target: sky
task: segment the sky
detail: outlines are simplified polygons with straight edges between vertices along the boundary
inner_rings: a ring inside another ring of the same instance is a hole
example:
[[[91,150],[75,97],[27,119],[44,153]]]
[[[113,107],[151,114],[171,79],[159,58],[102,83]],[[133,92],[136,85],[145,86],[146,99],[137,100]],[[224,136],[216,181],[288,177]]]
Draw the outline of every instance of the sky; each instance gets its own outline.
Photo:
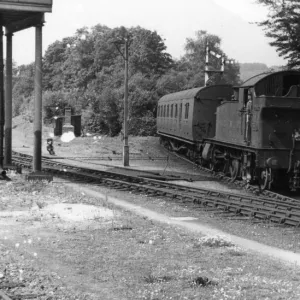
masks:
[[[153,0],[149,1],[133,0],[53,0],[53,12],[46,14],[46,22],[43,28],[43,46],[44,52],[50,44],[65,37],[73,35],[77,29],[86,26],[90,28],[98,24],[106,25],[111,28],[122,26],[129,27],[140,26],[147,29],[155,31],[165,40],[167,51],[175,58],[180,58],[184,53],[184,46],[187,38],[194,38],[196,31],[205,29],[208,33],[218,35],[222,40],[221,47],[228,57],[241,63],[254,62],[266,63],[269,67],[284,64],[284,60],[278,57],[275,49],[268,44],[271,40],[265,37],[262,28],[251,23],[265,19],[267,12],[266,8],[255,3],[255,0]],[[13,45],[13,59],[19,65],[34,62],[34,27],[14,34]]]

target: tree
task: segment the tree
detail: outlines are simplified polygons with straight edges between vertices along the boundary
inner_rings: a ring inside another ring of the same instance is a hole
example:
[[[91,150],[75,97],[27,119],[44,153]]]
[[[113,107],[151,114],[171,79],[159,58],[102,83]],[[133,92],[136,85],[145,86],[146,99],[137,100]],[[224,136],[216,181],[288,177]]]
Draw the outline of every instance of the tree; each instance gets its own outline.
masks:
[[[166,46],[162,38],[158,35],[156,31],[151,31],[140,27],[137,27],[129,29],[129,33],[132,38],[132,42],[130,46],[130,65],[134,73],[139,72],[143,74],[151,74],[162,75],[166,73],[166,71],[170,69],[173,63],[173,61],[170,54],[166,53]]]
[[[32,96],[34,91],[34,64],[32,63],[28,65],[22,65],[18,67],[13,67],[13,89],[12,93],[13,97],[13,116],[16,116],[23,112],[24,112],[30,121],[33,117],[33,110],[28,108],[33,106],[33,100]]]
[[[300,5],[299,0],[257,0],[257,2],[268,7],[269,10],[268,19],[262,22],[258,23],[258,25],[263,27],[266,36],[271,38],[273,41],[269,44],[277,49],[276,50],[280,56],[288,60],[288,68],[300,67]]]
[[[151,124],[151,129],[153,129],[153,123],[151,117],[155,108],[158,97],[156,93],[156,83],[159,78],[170,69],[173,64],[170,54],[165,52],[166,47],[161,37],[155,32],[138,27],[126,29],[122,27],[109,30],[100,26],[93,29],[96,35],[95,44],[95,48],[94,67],[96,71],[96,78],[90,82],[88,88],[95,112],[101,117],[100,127],[105,131],[109,130],[109,134],[115,134],[116,130],[120,130],[123,122],[124,76],[124,59],[120,52],[124,52],[124,44],[118,43],[119,51],[114,43],[117,41],[122,41],[127,31],[131,41],[129,48],[129,112],[130,124],[136,124],[129,127],[129,134],[140,134],[139,129],[147,124]],[[118,115],[112,113],[117,110]],[[137,126],[136,120],[139,120],[139,125]]]
[[[99,24],[89,29],[85,27],[78,29],[74,35],[55,42],[46,49],[43,66],[44,71],[43,82],[44,102],[49,106],[58,106],[61,110],[67,105],[73,108],[76,104],[81,106],[86,115],[84,122],[86,129],[92,132],[99,132],[111,135],[119,134],[123,124],[124,104],[124,58],[120,52],[124,52],[124,43],[119,43],[117,49],[115,41],[122,41],[127,33],[130,37],[129,56],[129,133],[135,135],[155,134],[155,118],[157,101],[163,94],[194,87],[203,86],[204,82],[205,47],[207,40],[211,50],[223,54],[220,48],[220,38],[202,31],[197,32],[196,38],[187,39],[186,53],[180,60],[174,61],[170,54],[166,52],[166,45],[157,32],[138,27],[127,28],[121,27],[111,29],[103,25]],[[32,100],[33,90],[33,79],[32,66],[25,66],[21,71],[30,74],[25,78],[32,83],[30,87],[20,77],[14,88],[15,98],[19,99],[16,112],[21,112],[25,108],[21,104],[25,94],[27,103]],[[223,78],[212,78],[216,82],[236,83],[238,76],[238,66],[227,66]],[[220,69],[220,60],[211,57],[211,63],[215,69]],[[45,110],[46,117],[52,118],[51,110]]]
[[[65,85],[64,68],[64,64],[68,57],[67,53],[68,45],[73,42],[73,38],[66,38],[61,41],[56,41],[48,47],[43,58],[43,88],[47,90],[61,90]]]
[[[221,38],[216,35],[209,34],[205,31],[200,30],[196,32],[196,38],[189,38],[186,40],[185,51],[186,51],[185,58],[189,62],[191,67],[194,74],[190,80],[191,87],[200,86],[204,86],[204,73],[205,67],[206,49],[206,45],[208,45],[209,50],[219,55],[219,58],[213,55],[209,55],[209,67],[213,70],[220,70],[222,62],[220,58],[221,55],[225,57],[225,61],[229,62],[229,59],[220,47],[221,43]],[[236,64],[226,64],[224,73],[221,77],[220,74],[215,74],[210,77],[210,84],[219,84],[223,83],[232,84],[239,84],[239,66]]]
[[[201,30],[196,33],[196,38],[187,38],[185,46],[185,55],[179,60],[175,62],[172,69],[167,73],[159,78],[158,83],[158,93],[161,95],[191,88],[204,86],[206,46],[207,42],[210,50],[220,55],[226,56],[225,57],[228,62],[230,60],[220,48],[221,40],[218,36],[210,34]],[[240,82],[239,75],[239,64],[225,64],[225,71],[222,75],[218,74],[210,77],[209,84],[219,84],[223,83],[236,85]],[[209,58],[209,65],[211,69],[220,70],[221,68],[221,59],[211,55]]]
[[[44,58],[44,90],[53,92],[46,95],[47,101],[51,106],[51,101],[57,105],[57,101],[61,102],[62,106],[67,105],[81,104],[83,109],[88,109],[92,111],[89,121],[84,123],[89,131],[97,131],[111,135],[117,135],[121,129],[123,120],[124,76],[124,59],[120,53],[124,51],[124,44],[119,45],[119,52],[115,45],[115,41],[121,40],[127,32],[131,40],[129,51],[129,119],[134,120],[142,120],[138,126],[132,126],[130,134],[138,134],[137,129],[142,126],[142,122],[150,123],[153,130],[154,111],[158,98],[156,84],[158,79],[174,65],[171,55],[167,53],[164,41],[156,32],[139,27],[126,28],[122,27],[112,29],[99,24],[89,29],[84,27],[77,30],[74,36],[64,38],[62,41],[57,41],[47,48]],[[59,97],[56,101],[52,95]]]

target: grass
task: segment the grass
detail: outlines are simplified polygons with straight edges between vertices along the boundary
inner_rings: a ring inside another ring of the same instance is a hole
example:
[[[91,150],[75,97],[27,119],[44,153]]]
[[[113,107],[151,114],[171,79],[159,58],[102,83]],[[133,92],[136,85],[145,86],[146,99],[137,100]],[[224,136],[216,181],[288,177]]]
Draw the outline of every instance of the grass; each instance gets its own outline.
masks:
[[[296,227],[282,226],[268,221],[264,222],[256,219],[248,220],[231,220],[230,218],[224,217],[220,214],[214,214],[214,212],[206,212],[202,209],[198,209],[191,206],[163,198],[139,195],[128,196],[129,201],[137,205],[142,205],[157,212],[164,213],[172,217],[179,217],[186,216],[198,218],[201,222],[228,233],[250,239],[271,246],[291,251],[300,253],[300,227]],[[118,198],[118,192],[112,192]],[[107,193],[112,193],[108,189]]]
[[[300,295],[299,278],[296,267],[287,267],[275,262],[254,256],[248,253],[223,245],[222,241],[211,244],[203,243],[202,239],[188,234],[182,230],[157,224],[150,225],[148,221],[135,216],[129,216],[134,227],[132,231],[113,232],[109,226],[89,232],[94,238],[87,239],[86,231],[75,236],[65,235],[56,249],[51,249],[56,253],[61,254],[65,262],[72,262],[79,266],[81,273],[114,286],[114,290],[118,292],[120,299],[268,299],[298,299]],[[199,277],[206,278],[215,284],[204,286],[195,283]],[[85,249],[84,259],[75,249]],[[68,250],[68,256],[63,256]]]
[[[26,229],[21,220],[18,229],[32,240],[32,245],[37,255],[36,264],[40,263],[42,284],[48,284],[45,290],[52,299],[59,299],[60,293],[56,293],[54,287],[48,287],[51,276],[50,265],[54,259],[59,266],[66,266],[68,276],[76,276],[78,283],[76,287],[72,286],[73,292],[64,293],[64,299],[99,299],[99,295],[91,289],[84,289],[81,285],[83,281],[88,281],[102,291],[101,300],[110,299],[179,299],[300,299],[300,272],[298,267],[285,265],[277,261],[254,255],[244,251],[222,236],[199,236],[169,225],[157,223],[150,220],[116,208],[105,199],[101,200],[89,198],[83,193],[76,193],[60,184],[38,183],[23,182],[21,178],[14,178],[14,184],[2,183],[1,187],[6,199],[1,202],[2,209],[28,209],[35,205],[36,201],[46,204],[61,202],[96,204],[113,210],[115,215],[111,222],[97,217],[85,228],[76,223],[70,224],[69,230],[62,230],[66,224],[58,218],[46,223],[42,219],[33,221],[40,223],[38,227],[34,227],[30,221],[33,216],[26,220]],[[32,280],[37,283],[39,275],[38,267],[30,265],[30,260],[25,267],[21,255],[23,250],[30,245],[20,243],[20,247],[9,249],[10,255],[2,255],[0,259],[1,267],[8,265],[13,261],[12,270],[19,276],[19,269],[25,270],[22,274],[29,284]],[[59,269],[55,279],[58,286],[61,276]],[[48,258],[37,261],[43,252]],[[68,287],[68,277],[65,281]],[[130,195],[131,200],[136,196]],[[4,206],[9,203],[10,207]]]

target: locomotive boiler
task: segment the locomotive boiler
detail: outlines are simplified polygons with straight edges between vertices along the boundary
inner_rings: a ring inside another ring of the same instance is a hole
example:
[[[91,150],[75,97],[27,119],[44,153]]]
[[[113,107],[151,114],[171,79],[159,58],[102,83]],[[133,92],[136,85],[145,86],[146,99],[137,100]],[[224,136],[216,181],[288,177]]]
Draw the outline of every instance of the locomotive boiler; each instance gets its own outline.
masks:
[[[172,129],[170,117],[158,117],[158,132],[164,140],[172,150],[179,151],[183,150],[188,153],[190,157],[202,164],[206,164],[210,169],[223,172],[234,179],[241,178],[249,182],[257,182],[264,189],[271,189],[276,187],[288,185],[292,191],[300,188],[300,72],[292,70],[261,74],[251,78],[238,87],[232,88],[232,97],[219,95],[215,101],[208,102],[212,105],[208,111],[215,111],[215,119],[210,116],[209,127],[201,124],[208,124],[207,118],[208,114],[204,111],[196,114],[193,110],[194,106],[190,105],[188,115],[194,116],[186,124],[185,131],[183,131],[183,124],[179,127],[180,120],[178,115],[176,123],[176,130]],[[211,128],[211,131],[206,131],[201,137],[194,135],[187,139],[184,132],[196,132],[197,124],[202,128]],[[166,105],[162,100],[173,99],[177,93],[162,97],[158,105]],[[184,99],[178,100],[178,105],[184,104]],[[212,98],[207,92],[206,99]],[[206,87],[202,89],[210,88],[213,92],[213,87]],[[199,105],[198,110],[204,109]],[[195,103],[198,101],[196,96]]]

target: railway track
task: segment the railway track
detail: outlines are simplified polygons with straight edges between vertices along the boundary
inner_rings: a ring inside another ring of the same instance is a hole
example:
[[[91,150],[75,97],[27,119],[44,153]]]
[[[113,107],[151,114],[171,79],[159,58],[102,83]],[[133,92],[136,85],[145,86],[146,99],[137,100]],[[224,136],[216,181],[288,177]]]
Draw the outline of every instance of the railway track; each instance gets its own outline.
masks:
[[[191,205],[196,209],[207,209],[221,211],[231,216],[239,216],[249,218],[257,218],[261,220],[266,220],[282,224],[300,227],[300,201],[274,193],[267,195],[260,195],[250,194],[244,195],[217,191],[201,188],[193,188],[180,185],[155,179],[151,179],[139,176],[122,174],[113,172],[82,168],[43,158],[43,171],[72,180],[94,184],[101,185],[118,190],[127,191],[140,194],[143,193],[152,196],[170,198],[178,204]],[[31,169],[32,157],[29,155],[13,152],[13,159],[14,164],[21,167]]]
[[[284,195],[268,190],[262,190],[257,186],[251,185],[241,180],[234,180],[233,182],[232,178],[227,176],[220,172],[213,171],[198,164],[197,164],[183,156],[172,152],[172,155],[185,161],[193,165],[195,169],[205,172],[209,174],[215,178],[219,180],[229,184],[233,184],[235,186],[243,188],[248,191],[254,193],[252,194],[260,195],[271,198],[272,199],[279,199],[283,201],[285,201],[289,199],[294,199],[292,198]]]

